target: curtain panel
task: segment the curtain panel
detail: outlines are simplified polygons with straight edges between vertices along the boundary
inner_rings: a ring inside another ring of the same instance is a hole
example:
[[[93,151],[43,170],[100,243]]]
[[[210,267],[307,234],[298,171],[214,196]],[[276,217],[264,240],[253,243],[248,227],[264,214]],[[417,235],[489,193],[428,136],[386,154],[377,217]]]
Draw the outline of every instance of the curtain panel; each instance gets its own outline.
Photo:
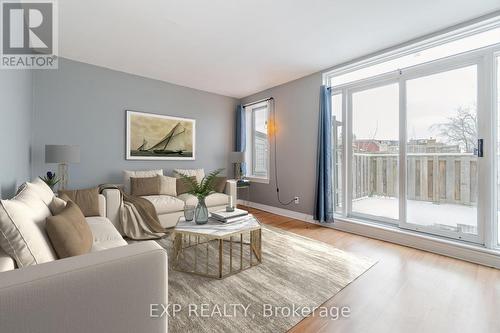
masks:
[[[314,215],[314,219],[320,222],[333,222],[333,200],[332,183],[333,153],[332,130],[332,119],[331,98],[330,89],[323,85],[320,89],[320,102],[319,115],[317,164],[316,189]]]

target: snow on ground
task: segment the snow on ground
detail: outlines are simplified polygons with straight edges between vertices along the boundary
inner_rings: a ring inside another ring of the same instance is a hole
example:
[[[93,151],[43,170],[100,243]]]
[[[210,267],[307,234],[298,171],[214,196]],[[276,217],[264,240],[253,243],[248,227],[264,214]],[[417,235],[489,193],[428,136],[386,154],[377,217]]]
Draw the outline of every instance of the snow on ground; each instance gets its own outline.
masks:
[[[407,222],[422,225],[432,225],[439,224],[447,226],[456,227],[460,225],[475,227],[477,226],[477,207],[455,204],[445,203],[437,204],[430,202],[409,200],[407,204]],[[356,200],[352,204],[352,211],[371,215],[387,217],[394,219],[398,219],[399,203],[398,199],[394,198],[374,196]]]

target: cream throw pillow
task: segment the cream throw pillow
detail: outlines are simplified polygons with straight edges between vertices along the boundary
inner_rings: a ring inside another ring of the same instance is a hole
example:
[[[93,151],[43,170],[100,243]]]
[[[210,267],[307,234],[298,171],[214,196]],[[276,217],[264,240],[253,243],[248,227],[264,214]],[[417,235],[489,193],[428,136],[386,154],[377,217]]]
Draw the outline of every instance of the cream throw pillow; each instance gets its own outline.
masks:
[[[48,207],[40,197],[38,192],[32,186],[26,185],[12,200],[0,200],[0,247],[10,256],[16,261],[18,267],[22,267],[52,261],[57,258],[54,250],[51,245],[45,230],[45,219],[51,215]]]
[[[159,176],[160,180],[160,194],[163,195],[167,195],[176,197],[177,193],[176,188],[177,178],[170,177],[166,176]]]
[[[131,177],[140,178],[154,177],[158,175],[163,175],[163,171],[162,169],[159,169],[155,170],[149,170],[135,171],[131,171],[127,170],[123,171],[123,177],[124,189],[125,193],[130,194],[131,194],[131,190],[130,179]]]
[[[179,175],[184,175],[189,177],[194,176],[195,176],[198,183],[200,183],[203,179],[205,177],[205,173],[203,168],[199,168],[201,169],[175,169],[174,171],[174,175],[177,179],[182,177]]]
[[[52,200],[55,196],[55,195],[51,189],[44,181],[39,178],[38,178],[31,182],[27,182],[21,185],[18,191],[18,193],[19,193],[26,188],[29,188],[30,192],[32,192],[36,194],[46,205],[49,205],[52,201]]]
[[[48,207],[52,214],[53,215],[57,215],[61,212],[63,211],[66,206],[66,201],[58,197],[54,197]]]
[[[33,186],[33,189],[36,190],[39,196],[44,202],[48,206],[52,200],[55,196],[55,195],[52,190],[44,181],[39,178],[36,178],[35,180],[30,183],[28,183],[29,186]]]

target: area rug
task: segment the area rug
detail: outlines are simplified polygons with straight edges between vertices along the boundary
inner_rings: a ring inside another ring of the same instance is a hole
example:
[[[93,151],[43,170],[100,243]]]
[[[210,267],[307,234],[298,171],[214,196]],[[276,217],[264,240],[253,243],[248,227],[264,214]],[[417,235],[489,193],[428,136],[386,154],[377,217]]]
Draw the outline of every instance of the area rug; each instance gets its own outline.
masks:
[[[310,315],[311,309],[319,307],[375,264],[374,260],[345,252],[324,243],[268,226],[263,226],[262,235],[262,246],[263,260],[261,264],[221,280],[213,279],[179,272],[169,269],[169,332],[286,332],[306,316]],[[172,257],[172,237],[167,237],[157,241]],[[327,316],[338,310],[321,313]],[[321,315],[318,308],[313,315]]]

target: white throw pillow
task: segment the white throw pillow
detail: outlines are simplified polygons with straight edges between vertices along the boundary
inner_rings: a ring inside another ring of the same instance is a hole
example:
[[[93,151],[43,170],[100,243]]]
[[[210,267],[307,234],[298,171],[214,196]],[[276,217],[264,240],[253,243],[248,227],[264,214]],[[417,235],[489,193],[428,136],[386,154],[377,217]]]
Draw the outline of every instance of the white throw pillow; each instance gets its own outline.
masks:
[[[176,187],[177,179],[172,177],[164,176],[159,176],[160,178],[160,194],[163,195],[167,195],[176,197],[177,196]]]
[[[50,204],[55,195],[52,190],[44,181],[39,178],[38,178],[31,182],[26,182],[21,185],[18,190],[16,195],[20,193],[23,189],[29,188],[31,192],[36,194],[46,205]]]
[[[38,178],[30,182],[28,182],[25,184],[33,189],[46,205],[49,205],[52,201],[55,196],[55,195],[52,190],[44,181],[39,178]]]
[[[154,177],[158,175],[163,175],[163,170],[161,169],[157,169],[159,170],[149,170],[135,171],[131,171],[127,170],[123,171],[124,191],[129,194],[131,193],[130,186],[130,178],[133,177],[139,178]]]
[[[12,200],[1,200],[0,205],[0,247],[16,261],[18,267],[22,267],[52,261],[57,258],[46,233],[45,228],[45,219],[51,215],[48,207],[31,186],[26,186]]]
[[[190,177],[195,176],[199,184],[203,179],[205,177],[205,173],[203,168],[199,168],[201,169],[175,169],[174,172],[174,176],[177,178],[181,178],[180,175],[184,175]]]

